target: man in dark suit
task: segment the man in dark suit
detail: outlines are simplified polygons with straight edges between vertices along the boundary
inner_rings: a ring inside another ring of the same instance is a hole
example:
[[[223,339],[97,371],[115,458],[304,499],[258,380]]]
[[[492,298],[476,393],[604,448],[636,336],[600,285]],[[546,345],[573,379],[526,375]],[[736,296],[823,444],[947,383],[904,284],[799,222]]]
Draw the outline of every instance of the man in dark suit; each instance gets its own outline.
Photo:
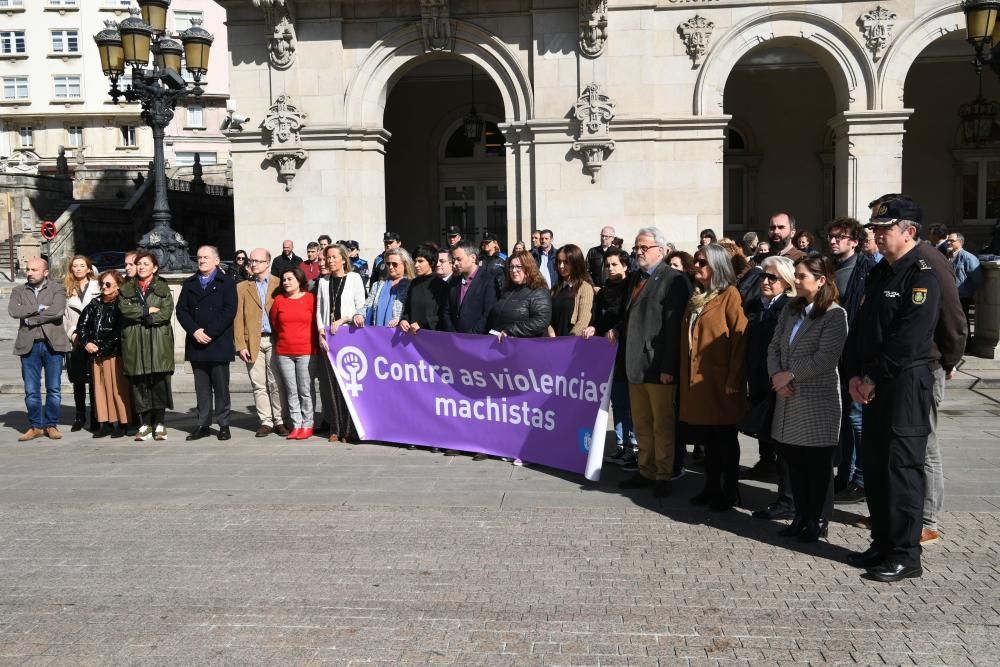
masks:
[[[282,244],[282,253],[273,260],[271,273],[280,279],[283,273],[293,268],[297,268],[302,263],[303,259],[294,253],[294,245],[292,241],[285,239]]]
[[[547,228],[539,232],[540,245],[530,251],[538,266],[539,270],[550,289],[557,283],[558,277],[556,266],[556,250],[553,245],[553,232]]]
[[[670,495],[675,445],[677,382],[680,369],[679,351],[682,319],[692,288],[685,277],[665,262],[667,243],[660,229],[652,227],[640,229],[634,244],[640,270],[632,276],[627,292],[628,303],[623,322],[608,335],[610,339],[620,338],[625,351],[625,369],[635,431],[639,449],[639,470],[637,475],[620,483],[620,487],[627,489],[652,486],[657,497]]]
[[[212,401],[214,393],[215,405],[215,416],[220,428],[218,440],[227,440],[231,437],[229,425],[230,411],[230,365],[235,355],[233,324],[237,308],[236,284],[233,277],[219,269],[220,259],[217,248],[203,245],[197,252],[198,271],[183,283],[175,311],[179,323],[187,333],[185,343],[185,360],[191,362],[194,377],[199,425],[197,429],[187,436],[187,440],[197,440],[210,435],[209,426],[212,419]]]
[[[499,292],[496,281],[489,272],[481,270],[477,263],[477,248],[471,241],[460,241],[451,251],[453,274],[443,320],[445,330],[461,333],[486,334],[488,314],[498,300]]]

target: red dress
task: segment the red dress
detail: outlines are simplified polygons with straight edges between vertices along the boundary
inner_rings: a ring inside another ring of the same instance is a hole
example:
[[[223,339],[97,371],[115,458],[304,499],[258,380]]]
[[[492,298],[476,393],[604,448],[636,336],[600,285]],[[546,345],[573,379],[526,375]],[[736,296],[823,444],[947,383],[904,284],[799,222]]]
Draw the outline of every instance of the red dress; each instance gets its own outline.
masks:
[[[316,354],[318,350],[314,321],[315,315],[315,296],[307,292],[297,299],[293,299],[281,294],[276,297],[269,314],[272,331],[276,334],[277,340],[275,351],[278,355],[289,356],[307,356]]]

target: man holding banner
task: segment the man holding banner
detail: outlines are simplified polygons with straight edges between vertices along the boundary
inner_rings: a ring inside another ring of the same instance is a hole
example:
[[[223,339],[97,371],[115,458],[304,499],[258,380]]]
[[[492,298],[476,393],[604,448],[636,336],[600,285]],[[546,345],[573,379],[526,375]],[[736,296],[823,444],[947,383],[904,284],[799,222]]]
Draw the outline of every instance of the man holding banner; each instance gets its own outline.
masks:
[[[668,242],[657,227],[639,229],[634,248],[640,270],[633,275],[626,291],[628,302],[622,323],[608,334],[610,340],[620,337],[624,350],[625,366],[635,432],[639,450],[639,474],[620,482],[620,489],[653,487],[656,497],[670,496],[675,444],[675,423],[681,323],[692,288],[684,276],[664,262]]]

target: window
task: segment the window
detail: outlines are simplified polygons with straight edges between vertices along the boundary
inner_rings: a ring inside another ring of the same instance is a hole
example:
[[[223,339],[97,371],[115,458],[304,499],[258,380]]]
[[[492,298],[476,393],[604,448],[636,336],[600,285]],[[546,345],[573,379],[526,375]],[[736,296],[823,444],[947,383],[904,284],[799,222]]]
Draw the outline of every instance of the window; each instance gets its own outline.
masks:
[[[191,106],[186,109],[186,127],[197,128],[205,128],[204,117],[204,109],[200,106]]]
[[[749,141],[744,133],[733,127],[728,127],[726,134],[724,149],[723,217],[723,230],[745,230],[752,227],[754,222],[751,216],[751,205],[753,197],[752,186],[752,171],[758,159],[748,153]]]
[[[182,152],[175,152],[175,159],[173,164],[177,166],[190,166],[194,164],[196,153],[198,154],[202,165],[213,165],[218,164],[217,157],[217,153],[211,152]]]
[[[20,147],[25,148],[29,148],[33,147],[33,129],[30,127],[19,127],[19,133]]]
[[[182,32],[190,27],[192,23],[192,19],[200,19],[203,17],[203,13],[199,11],[174,11],[174,30],[178,33]]]
[[[0,0],[0,9],[11,8],[19,8],[23,7],[23,0]]]
[[[132,0],[102,0],[102,7],[108,8],[112,8],[117,9],[122,8],[126,9],[130,8],[132,4]]]
[[[121,147],[137,147],[136,132],[136,127],[126,125],[120,127],[121,139]]]
[[[24,100],[28,99],[28,76],[17,76],[15,77],[3,77],[3,99],[8,100]]]
[[[1000,214],[1000,159],[994,156],[963,160],[961,170],[962,220],[967,223],[992,223]]]
[[[48,0],[48,5],[51,7],[78,7],[78,0]]]
[[[81,78],[78,74],[68,76],[54,76],[54,88],[55,98],[60,99],[77,99],[81,98]]]
[[[77,148],[83,145],[83,132],[84,128],[81,126],[69,126],[67,129],[68,140],[67,144],[71,147]]]
[[[25,30],[14,30],[12,31],[0,31],[0,54],[7,55],[23,54],[26,53]]]
[[[79,53],[78,30],[51,30],[52,42],[52,53]]]

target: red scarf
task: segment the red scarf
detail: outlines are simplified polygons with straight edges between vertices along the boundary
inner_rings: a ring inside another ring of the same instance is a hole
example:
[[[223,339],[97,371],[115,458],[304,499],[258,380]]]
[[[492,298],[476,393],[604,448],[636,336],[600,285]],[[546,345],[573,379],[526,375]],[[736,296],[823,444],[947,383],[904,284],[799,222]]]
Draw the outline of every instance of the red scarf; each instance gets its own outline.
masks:
[[[152,282],[154,276],[151,275],[148,279],[145,280],[137,279],[137,285],[141,292],[144,298],[148,292]]]

